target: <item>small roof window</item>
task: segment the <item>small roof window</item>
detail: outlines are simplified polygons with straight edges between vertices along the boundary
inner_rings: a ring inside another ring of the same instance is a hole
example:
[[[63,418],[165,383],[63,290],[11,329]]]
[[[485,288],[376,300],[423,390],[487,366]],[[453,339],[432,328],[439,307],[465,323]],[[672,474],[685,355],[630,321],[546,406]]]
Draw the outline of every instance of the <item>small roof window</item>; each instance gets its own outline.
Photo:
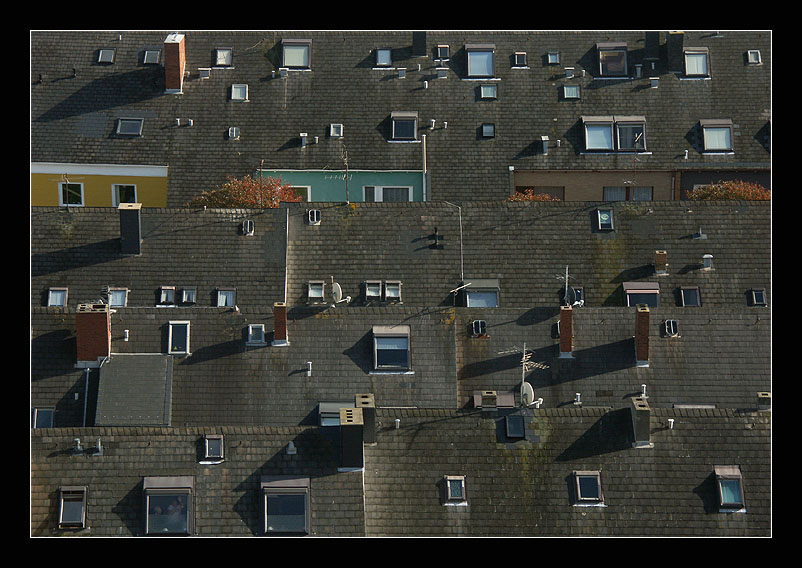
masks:
[[[467,53],[468,63],[468,78],[481,78],[494,77],[494,58],[495,44],[466,44],[465,49]]]
[[[387,48],[378,48],[375,52],[375,56],[376,58],[375,63],[377,67],[387,67],[391,66],[392,62],[391,49]]]
[[[306,69],[310,68],[311,62],[311,39],[284,39],[282,42],[282,55],[283,67],[297,69]]]
[[[159,290],[159,298],[158,305],[165,305],[170,306],[175,305],[175,286],[161,286]]]
[[[627,44],[622,42],[605,42],[596,44],[599,64],[600,77],[622,77],[627,75]]]
[[[733,147],[732,140],[732,128],[733,124],[731,119],[706,119],[700,121],[703,137],[704,151],[709,152],[727,152],[732,151]]]
[[[745,504],[743,486],[743,482],[740,467],[736,466],[714,466],[714,472],[717,486],[720,512],[737,512],[745,510]]]
[[[325,282],[321,280],[322,281],[309,281],[307,284],[307,299],[309,303],[323,303],[325,300]]]
[[[557,51],[549,51],[546,56],[546,60],[549,65],[558,65],[560,62],[560,53]]]
[[[122,135],[137,136],[141,136],[143,127],[144,119],[142,118],[118,118],[117,134]]]
[[[765,289],[753,289],[749,291],[750,305],[752,306],[767,306],[766,292]]]
[[[685,70],[686,77],[707,77],[710,75],[709,70],[709,54],[707,48],[684,48]]]
[[[498,279],[473,279],[468,281],[469,285],[464,288],[465,304],[468,307],[499,307],[499,294],[500,288]]]
[[[485,100],[490,99],[497,99],[498,87],[494,84],[489,84],[485,85],[480,85],[480,98]]]
[[[513,67],[527,67],[527,56],[526,52],[519,51],[521,52],[514,52],[513,57]]]
[[[399,141],[413,141],[417,140],[417,124],[418,114],[415,110],[410,112],[404,111],[395,111],[391,113],[392,129],[392,140]]]
[[[59,520],[58,527],[61,529],[82,529],[86,527],[87,486],[66,486],[59,489]]]
[[[680,293],[681,305],[684,307],[697,307],[701,306],[700,291],[699,287],[680,287]]]
[[[604,501],[601,482],[600,471],[573,471],[576,505],[602,505]]]
[[[339,123],[331,123],[330,126],[329,135],[333,138],[339,138],[343,137],[344,128],[343,130],[343,124]]]
[[[127,305],[128,289],[126,288],[112,288],[110,287],[107,294],[108,298],[108,302],[110,306],[117,307],[124,307]]]
[[[248,101],[248,84],[232,84],[231,89],[231,100],[238,101]]]
[[[445,44],[439,44],[436,48],[436,54],[437,54],[436,58],[442,60],[448,60],[450,56],[450,50],[449,45]]]
[[[223,435],[215,434],[208,434],[203,436],[203,456],[204,460],[222,461],[225,457],[224,446],[224,440]]]
[[[623,288],[626,299],[626,306],[631,307],[635,307],[639,305],[646,305],[650,307],[659,307],[659,284],[655,282],[623,282]]]
[[[233,288],[218,288],[217,291],[217,307],[234,307],[236,302],[236,290]]]
[[[601,209],[597,209],[597,229],[601,231],[612,231],[616,228],[614,226],[613,209]]]
[[[114,48],[102,48],[98,50],[98,54],[97,63],[102,64],[113,64],[115,59],[116,51]]]
[[[375,325],[372,329],[374,344],[374,370],[408,370],[410,366],[410,327],[406,325]]]
[[[67,303],[68,293],[68,288],[64,287],[53,287],[48,289],[48,301],[47,305],[50,307],[66,307]]]
[[[216,48],[214,54],[214,65],[220,67],[227,67],[232,65],[233,61],[233,48],[222,47],[220,48]]]
[[[465,476],[450,476],[446,475],[443,480],[444,486],[444,503],[448,505],[463,504],[467,502],[466,488],[465,483]]]
[[[758,65],[762,64],[761,54],[759,50],[747,50],[747,63],[751,65]]]
[[[257,345],[266,345],[265,332],[265,324],[248,324],[248,335],[247,344],[252,346]]]
[[[563,85],[562,89],[563,99],[580,99],[580,89],[579,85]]]
[[[487,138],[495,138],[495,124],[491,123],[483,123],[481,127],[481,131],[482,137]]]
[[[143,64],[158,64],[160,61],[161,53],[161,49],[145,49],[143,56]]]

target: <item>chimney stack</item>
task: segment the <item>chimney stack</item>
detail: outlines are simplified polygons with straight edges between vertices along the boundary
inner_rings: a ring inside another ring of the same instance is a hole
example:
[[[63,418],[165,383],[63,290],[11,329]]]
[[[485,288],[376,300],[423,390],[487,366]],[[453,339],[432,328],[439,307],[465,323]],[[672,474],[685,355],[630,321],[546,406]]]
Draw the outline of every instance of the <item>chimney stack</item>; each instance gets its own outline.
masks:
[[[373,394],[365,393],[365,394],[355,394],[355,407],[362,410],[364,443],[371,445],[376,444],[376,416],[375,399]]]
[[[287,323],[287,305],[283,302],[275,302],[273,306],[274,318],[274,336],[272,342],[272,346],[285,346],[289,345]]]
[[[118,208],[120,219],[120,242],[122,255],[139,255],[141,252],[141,226],[140,217],[141,203],[121,203]]]
[[[635,343],[636,365],[639,367],[649,367],[649,309],[647,305],[640,304],[636,307],[635,338]]]
[[[653,447],[650,437],[650,409],[648,403],[644,397],[640,396],[631,398],[632,405],[630,409],[631,413],[634,438],[633,447],[642,448]]]
[[[362,408],[340,408],[340,470],[347,470],[360,469],[364,466],[363,457],[363,435],[364,425]]]
[[[675,72],[684,73],[684,57],[683,53],[684,33],[683,31],[667,31],[666,47],[668,70],[670,72]]]
[[[412,53],[413,57],[419,57],[427,55],[426,39],[426,31],[412,31]]]
[[[572,306],[561,306],[560,317],[560,337],[559,341],[560,349],[560,358],[573,358],[572,352],[573,348],[573,337]]]
[[[655,253],[655,259],[654,263],[655,267],[655,273],[658,275],[667,275],[668,271],[667,252],[663,250],[656,250]]]
[[[77,309],[75,322],[76,328],[77,359],[79,367],[88,368],[98,367],[102,359],[109,356],[111,345],[110,316],[109,306],[105,304],[79,304]]]
[[[165,92],[175,94],[182,93],[182,88],[186,61],[185,50],[185,38],[184,34],[176,33],[171,33],[165,38],[164,44]]]

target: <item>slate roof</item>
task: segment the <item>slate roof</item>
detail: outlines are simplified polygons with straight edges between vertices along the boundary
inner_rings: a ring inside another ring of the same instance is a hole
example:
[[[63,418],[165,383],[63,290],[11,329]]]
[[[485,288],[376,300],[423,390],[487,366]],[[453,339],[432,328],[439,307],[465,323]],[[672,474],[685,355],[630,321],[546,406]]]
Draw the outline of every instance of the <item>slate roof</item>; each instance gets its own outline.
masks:
[[[739,537],[769,536],[771,524],[770,413],[727,410],[690,410],[652,409],[651,448],[632,448],[632,423],[628,410],[544,408],[525,410],[526,439],[507,440],[502,412],[377,409],[377,443],[365,448],[365,516],[368,536],[491,537],[539,536],[694,537],[716,536]],[[741,466],[747,513],[718,513],[713,466],[726,464]],[[600,471],[605,507],[577,507],[571,496],[572,472],[576,470]],[[442,499],[442,481],[444,475],[465,476],[466,506],[445,506]],[[675,419],[673,429],[666,427],[669,418]]]
[[[31,33],[32,162],[169,165],[168,206],[181,205],[202,190],[218,186],[226,177],[252,174],[258,167],[286,169],[342,169],[342,142],[326,135],[329,123],[343,123],[350,169],[422,169],[421,144],[388,144],[391,112],[417,111],[421,135],[425,134],[432,200],[501,199],[512,193],[509,170],[631,170],[632,155],[583,155],[582,115],[637,115],[646,116],[649,154],[639,156],[644,170],[769,170],[771,35],[769,31],[684,32],[684,46],[709,49],[711,73],[709,80],[685,80],[666,66],[666,32],[660,32],[656,48],[640,31],[426,31],[424,56],[415,55],[412,31],[185,31],[187,74],[182,95],[164,94],[164,67],[142,65],[143,49],[162,46],[170,31],[35,31]],[[499,89],[498,101],[478,100],[478,81],[467,79],[466,43],[495,44],[495,82]],[[643,79],[598,79],[595,44],[607,41],[627,42],[629,65],[644,63]],[[734,125],[735,155],[701,156],[700,119],[731,119]],[[306,38],[312,41],[312,70],[280,79],[281,39]],[[130,140],[114,134],[116,119],[127,114],[146,119],[142,137]],[[209,79],[200,79],[198,68],[211,66],[214,48],[233,47],[233,67],[213,70]],[[583,93],[579,101],[564,100],[558,95],[568,65],[574,67]],[[398,79],[394,70],[374,70],[374,49],[391,47],[394,67],[407,67],[407,78]],[[447,79],[438,79],[434,52],[436,44],[450,44]],[[241,104],[228,100],[232,83],[249,84],[249,102]],[[94,63],[101,46],[117,49],[113,65]],[[536,150],[543,135],[563,141],[544,156]],[[514,69],[509,61],[516,50],[528,53],[527,69]],[[496,137],[485,140],[478,132],[484,122],[496,123]],[[746,65],[745,52],[760,49],[762,65]],[[300,148],[299,132],[320,137],[319,143]],[[547,50],[560,51],[560,66],[544,63]],[[225,140],[230,126],[240,127],[240,140]],[[176,118],[193,120],[193,127],[175,126]],[[659,76],[659,88],[649,88],[649,76]],[[437,122],[434,130],[427,129],[430,118]],[[648,57],[657,57],[652,71]]]

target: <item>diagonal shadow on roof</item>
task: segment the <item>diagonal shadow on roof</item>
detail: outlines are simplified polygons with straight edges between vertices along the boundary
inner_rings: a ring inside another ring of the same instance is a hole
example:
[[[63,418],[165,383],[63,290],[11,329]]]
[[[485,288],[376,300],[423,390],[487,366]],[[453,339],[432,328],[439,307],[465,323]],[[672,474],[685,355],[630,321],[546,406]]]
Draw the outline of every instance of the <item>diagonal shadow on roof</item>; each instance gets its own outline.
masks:
[[[73,270],[121,259],[120,238],[115,238],[75,247],[42,253],[31,254],[31,274],[33,278],[53,273]]]
[[[587,430],[579,436],[564,450],[554,459],[559,462],[569,462],[578,461],[602,454],[617,452],[631,448],[633,438],[631,432],[631,415],[628,407],[608,412],[600,418]]]

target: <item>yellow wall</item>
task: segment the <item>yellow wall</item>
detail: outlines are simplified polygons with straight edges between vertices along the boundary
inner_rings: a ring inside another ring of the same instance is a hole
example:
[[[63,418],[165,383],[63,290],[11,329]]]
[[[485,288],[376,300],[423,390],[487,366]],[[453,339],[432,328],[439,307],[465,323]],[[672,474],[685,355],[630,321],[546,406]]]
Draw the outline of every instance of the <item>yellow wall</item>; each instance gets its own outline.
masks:
[[[83,206],[88,207],[112,207],[112,184],[135,185],[137,201],[144,207],[167,207],[167,167],[107,166],[84,166],[72,164],[31,164],[31,192],[30,197],[32,206],[59,206],[59,188],[65,174],[69,183],[79,183],[83,185]]]

